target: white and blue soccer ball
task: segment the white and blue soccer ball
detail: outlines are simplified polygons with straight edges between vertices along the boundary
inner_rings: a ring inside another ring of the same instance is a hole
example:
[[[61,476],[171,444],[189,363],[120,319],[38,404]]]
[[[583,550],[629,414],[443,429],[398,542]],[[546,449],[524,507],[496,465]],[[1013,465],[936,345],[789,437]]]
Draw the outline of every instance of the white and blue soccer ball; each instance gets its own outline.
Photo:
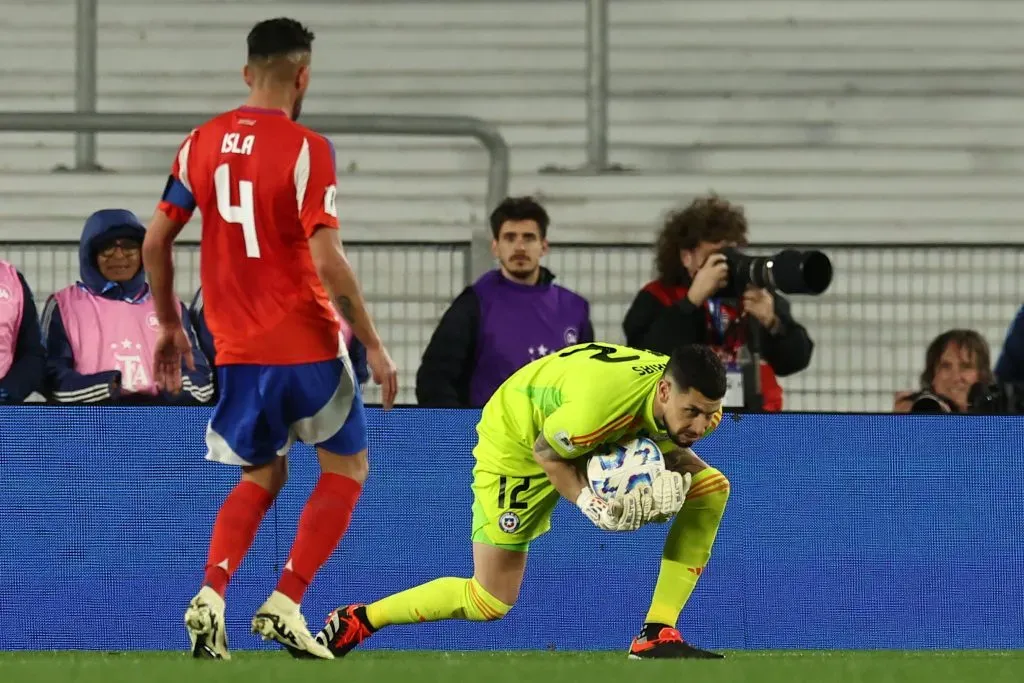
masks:
[[[633,438],[614,443],[603,444],[592,452],[587,462],[587,476],[591,488],[596,495],[609,501],[623,495],[644,484],[650,486],[658,474],[666,469],[662,452],[652,440],[645,438]]]

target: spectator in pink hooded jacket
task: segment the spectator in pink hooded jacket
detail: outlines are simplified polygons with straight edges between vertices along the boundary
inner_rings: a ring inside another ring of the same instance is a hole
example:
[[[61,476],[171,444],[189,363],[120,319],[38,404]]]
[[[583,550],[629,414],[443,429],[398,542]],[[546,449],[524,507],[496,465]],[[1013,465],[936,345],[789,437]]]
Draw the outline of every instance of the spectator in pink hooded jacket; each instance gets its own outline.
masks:
[[[44,310],[42,324],[47,352],[47,387],[50,398],[61,403],[91,403],[206,404],[213,396],[213,385],[209,366],[193,334],[187,310],[180,301],[185,330],[191,340],[195,370],[183,369],[184,389],[175,396],[159,389],[153,382],[153,349],[159,327],[141,259],[141,248],[146,231],[134,213],[118,209],[105,209],[92,214],[86,221],[79,249],[81,281],[51,295]]]

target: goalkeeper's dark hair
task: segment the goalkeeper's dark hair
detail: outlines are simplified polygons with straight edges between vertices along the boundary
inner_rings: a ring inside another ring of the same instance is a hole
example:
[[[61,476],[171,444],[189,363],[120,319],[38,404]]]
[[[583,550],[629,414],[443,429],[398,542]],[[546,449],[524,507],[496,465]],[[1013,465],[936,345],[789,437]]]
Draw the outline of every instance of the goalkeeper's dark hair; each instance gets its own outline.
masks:
[[[248,57],[250,61],[266,61],[277,57],[288,56],[299,53],[311,53],[314,34],[306,26],[293,19],[280,17],[262,21],[253,26],[247,37]]]
[[[685,392],[693,388],[712,401],[724,398],[727,387],[725,366],[720,358],[710,346],[697,344],[678,346],[672,353],[664,371],[664,376],[670,378],[678,391]]]

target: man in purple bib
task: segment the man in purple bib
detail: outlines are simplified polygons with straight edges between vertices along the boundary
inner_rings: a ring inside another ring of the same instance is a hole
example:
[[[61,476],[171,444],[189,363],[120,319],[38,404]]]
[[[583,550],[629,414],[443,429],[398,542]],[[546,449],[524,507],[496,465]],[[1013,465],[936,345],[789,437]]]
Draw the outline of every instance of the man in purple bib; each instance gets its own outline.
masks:
[[[549,218],[544,208],[530,197],[506,198],[491,214],[492,250],[501,267],[485,274],[456,298],[443,316],[424,353],[417,375],[416,392],[419,405],[430,407],[482,407],[502,382],[527,363],[567,346],[594,340],[588,302],[578,294],[553,282],[555,276],[539,262],[548,250],[547,233]]]
[[[47,352],[47,387],[52,398],[59,403],[87,403],[108,402],[206,404],[214,393],[210,369],[193,333],[185,306],[180,302],[185,331],[191,341],[195,370],[185,372],[182,392],[173,395],[159,389],[153,379],[153,348],[159,332],[159,324],[141,260],[141,248],[146,230],[132,212],[118,209],[106,209],[92,214],[86,221],[79,249],[81,281],[57,292],[48,301],[44,310],[42,324]]]

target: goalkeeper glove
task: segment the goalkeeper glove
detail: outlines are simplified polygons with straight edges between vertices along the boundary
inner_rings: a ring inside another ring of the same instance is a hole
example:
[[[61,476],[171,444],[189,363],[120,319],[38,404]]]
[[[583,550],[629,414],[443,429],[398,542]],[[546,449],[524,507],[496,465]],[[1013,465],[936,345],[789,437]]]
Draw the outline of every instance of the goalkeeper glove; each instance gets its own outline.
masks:
[[[658,474],[653,481],[653,510],[649,521],[664,522],[672,518],[682,507],[691,484],[692,477],[690,473],[682,474],[669,470],[665,470]]]
[[[606,531],[635,531],[648,521],[654,510],[654,498],[650,487],[641,486],[619,498],[607,501],[595,495],[591,489],[584,488],[575,502],[583,513],[599,528]]]

